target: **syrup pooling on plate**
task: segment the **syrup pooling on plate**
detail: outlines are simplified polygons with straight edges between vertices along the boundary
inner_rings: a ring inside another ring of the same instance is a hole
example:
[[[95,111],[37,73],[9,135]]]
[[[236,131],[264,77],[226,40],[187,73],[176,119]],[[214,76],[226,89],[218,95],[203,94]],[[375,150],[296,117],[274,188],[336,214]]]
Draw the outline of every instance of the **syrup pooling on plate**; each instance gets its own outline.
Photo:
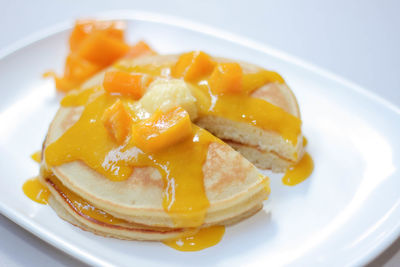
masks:
[[[164,189],[163,204],[165,211],[169,213],[177,226],[194,227],[202,225],[209,203],[204,191],[202,166],[206,159],[209,144],[213,142],[222,142],[204,130],[194,125],[193,136],[179,143],[161,151],[152,153],[145,153],[133,144],[128,138],[124,144],[118,145],[109,135],[103,124],[101,118],[105,110],[115,102],[118,97],[104,93],[87,104],[79,120],[72,126],[56,141],[48,146],[45,151],[45,160],[50,167],[77,160],[82,160],[90,167],[113,181],[120,181],[128,179],[132,173],[134,167],[153,167],[159,170],[164,180]]]
[[[41,152],[40,150],[35,152],[31,155],[31,159],[38,163],[42,162],[41,161]]]
[[[308,143],[308,139],[307,138],[303,136],[303,144],[302,142],[304,148],[305,147],[306,147]]]
[[[182,251],[198,251],[215,245],[219,243],[223,236],[225,232],[225,226],[220,226],[212,226],[210,227],[193,230],[193,233],[186,234],[179,238],[171,240],[164,241],[163,243],[168,246],[177,250]]]
[[[43,204],[47,204],[50,193],[46,186],[45,186],[39,181],[38,177],[36,177],[25,181],[25,182],[22,187],[22,189],[25,195],[32,200],[38,203]],[[38,163],[40,163],[41,159],[41,152],[40,150],[35,152],[31,155],[32,160],[33,160]]]
[[[26,181],[23,185],[22,189],[23,189],[24,194],[32,200],[38,203],[43,204],[47,204],[50,193],[46,186],[45,186],[41,183],[37,177],[36,177]]]
[[[282,177],[282,181],[285,185],[292,186],[296,185],[302,182],[310,176],[314,168],[314,164],[312,159],[309,153],[305,153],[305,154],[299,162],[295,165],[290,167],[286,172],[283,178]]]

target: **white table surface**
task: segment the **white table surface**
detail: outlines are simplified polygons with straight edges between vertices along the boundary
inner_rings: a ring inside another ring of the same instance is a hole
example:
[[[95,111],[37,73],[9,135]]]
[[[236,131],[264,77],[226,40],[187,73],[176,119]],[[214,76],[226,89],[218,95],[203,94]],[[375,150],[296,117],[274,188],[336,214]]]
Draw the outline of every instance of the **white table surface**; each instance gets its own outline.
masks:
[[[98,12],[116,9],[134,9],[172,15],[217,27],[264,43],[315,64],[344,77],[380,95],[400,107],[400,1],[392,0],[334,0],[330,1],[312,0],[272,0],[215,1],[211,0],[193,1],[176,0],[170,1],[147,0],[143,1],[101,1],[97,0],[71,1],[38,0],[34,1],[11,0],[0,0],[0,50],[36,31],[67,19],[83,17]],[[0,214],[0,266],[85,266],[83,264],[37,238]],[[400,237],[396,242],[369,265],[371,266],[400,266]]]

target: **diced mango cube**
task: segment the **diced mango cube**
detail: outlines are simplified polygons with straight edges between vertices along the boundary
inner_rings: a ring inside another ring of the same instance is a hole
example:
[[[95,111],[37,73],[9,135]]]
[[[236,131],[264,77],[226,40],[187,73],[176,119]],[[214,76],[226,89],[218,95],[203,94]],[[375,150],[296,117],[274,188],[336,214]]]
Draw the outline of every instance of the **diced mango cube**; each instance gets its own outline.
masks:
[[[130,96],[136,100],[142,97],[147,87],[152,80],[150,76],[143,74],[131,74],[126,72],[120,71],[110,71],[105,73],[103,84],[105,91],[112,93],[118,93],[118,94]]]
[[[208,80],[208,83],[210,87],[212,92],[219,94],[220,93],[238,93],[242,92],[242,84],[243,72],[241,66],[237,63],[218,63]]]
[[[192,51],[194,52],[185,53],[180,56],[176,64],[172,68],[171,73],[173,77],[178,78],[183,77],[187,81],[195,81],[211,73],[215,65],[215,64],[212,60],[209,55],[201,51]]]
[[[132,46],[126,55],[126,58],[136,58],[136,57],[148,54],[156,54],[156,53],[147,43],[143,41],[139,41],[139,42]]]
[[[155,152],[176,144],[193,135],[192,124],[189,115],[183,108],[178,106],[166,112],[158,110],[149,118],[139,122],[132,127],[132,140],[135,145],[146,152]]]
[[[119,98],[115,103],[104,111],[102,118],[103,123],[105,127],[110,135],[118,144],[122,144],[126,139],[131,129],[132,123],[132,119],[130,115],[125,108],[124,105]]]
[[[88,20],[76,20],[74,28],[72,32],[69,39],[70,49],[72,51],[76,51],[84,39],[88,36],[94,32],[101,31],[105,33],[109,36],[123,41],[124,37],[125,23],[121,21],[110,21]]]
[[[92,34],[83,40],[78,49],[77,54],[81,57],[89,61],[102,67],[105,67],[111,64],[119,58],[125,55],[129,51],[130,47],[124,41],[111,37],[103,32],[99,31]]]

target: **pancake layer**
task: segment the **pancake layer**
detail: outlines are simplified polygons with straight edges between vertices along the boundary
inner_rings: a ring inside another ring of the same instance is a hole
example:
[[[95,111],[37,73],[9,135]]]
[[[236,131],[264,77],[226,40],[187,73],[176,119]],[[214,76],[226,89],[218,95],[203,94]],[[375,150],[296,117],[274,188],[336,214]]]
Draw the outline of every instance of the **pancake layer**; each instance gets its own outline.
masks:
[[[106,172],[96,171],[94,166],[100,170],[105,167],[98,161],[91,161],[86,158],[73,158],[53,164],[48,163],[52,160],[47,158],[51,147],[62,139],[85,115],[85,109],[104,95],[102,84],[104,72],[100,73],[87,81],[80,90],[71,93],[65,98],[50,127],[44,143],[41,170],[42,181],[47,185],[52,193],[50,204],[59,216],[75,225],[100,235],[126,239],[149,240],[164,240],[179,237],[193,227],[204,227],[216,225],[226,225],[237,222],[255,213],[262,207],[262,202],[269,196],[269,180],[258,172],[255,166],[280,172],[299,161],[303,154],[300,114],[296,99],[292,92],[279,75],[250,64],[241,62],[245,95],[217,95],[211,92],[206,78],[191,82],[171,77],[171,69],[180,57],[176,55],[153,55],[121,60],[108,70],[124,71],[132,73],[140,73],[152,76],[155,80],[149,87],[141,99],[135,102],[123,100],[138,121],[151,115],[157,109],[166,110],[177,105],[186,108],[193,123],[202,128],[206,135],[210,135],[207,131],[215,136],[205,143],[206,153],[201,165],[202,189],[207,200],[207,206],[198,210],[176,210],[172,212],[165,205],[166,192],[175,181],[173,177],[166,179],[166,171],[159,165],[115,165],[119,168],[131,168],[122,179],[113,181]],[[79,198],[112,221],[102,221],[80,212],[72,198]],[[212,58],[217,63],[232,61],[222,58]],[[124,152],[119,152],[113,156],[117,161]],[[162,165],[169,169],[170,163]],[[180,186],[175,187],[179,195]],[[204,215],[198,214],[204,211]]]

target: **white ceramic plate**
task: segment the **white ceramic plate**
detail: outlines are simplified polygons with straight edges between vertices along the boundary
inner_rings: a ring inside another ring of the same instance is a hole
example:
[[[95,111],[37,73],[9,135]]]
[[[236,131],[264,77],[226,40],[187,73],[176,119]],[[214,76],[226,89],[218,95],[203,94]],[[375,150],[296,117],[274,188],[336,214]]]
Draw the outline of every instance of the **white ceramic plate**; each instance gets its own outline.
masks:
[[[400,113],[398,109],[378,97],[351,83],[283,53],[245,39],[217,30],[178,19],[151,14],[126,12],[107,16],[128,20],[128,40],[146,39],[159,53],[171,53],[200,49],[216,55],[244,60],[278,71],[282,74],[297,96],[301,107],[304,132],[309,141],[308,150],[316,162],[314,173],[307,181],[295,187],[283,186],[279,176],[272,177],[272,194],[263,211],[243,222],[228,228],[222,241],[216,246],[199,252],[189,253],[178,252],[160,243],[127,241],[104,238],[82,231],[58,218],[50,208],[33,202],[23,195],[21,188],[26,179],[37,174],[38,167],[28,156],[40,148],[48,126],[57,108],[60,97],[54,91],[52,82],[41,78],[41,74],[50,68],[61,71],[66,53],[69,22],[27,39],[0,55],[0,165],[2,176],[0,180],[0,212],[29,231],[66,252],[90,264],[127,266],[192,265],[206,266],[213,265],[229,266],[236,265],[278,265],[289,264],[301,266],[321,265],[325,266],[334,265],[339,266],[364,264],[372,259],[398,237],[400,230]]]

